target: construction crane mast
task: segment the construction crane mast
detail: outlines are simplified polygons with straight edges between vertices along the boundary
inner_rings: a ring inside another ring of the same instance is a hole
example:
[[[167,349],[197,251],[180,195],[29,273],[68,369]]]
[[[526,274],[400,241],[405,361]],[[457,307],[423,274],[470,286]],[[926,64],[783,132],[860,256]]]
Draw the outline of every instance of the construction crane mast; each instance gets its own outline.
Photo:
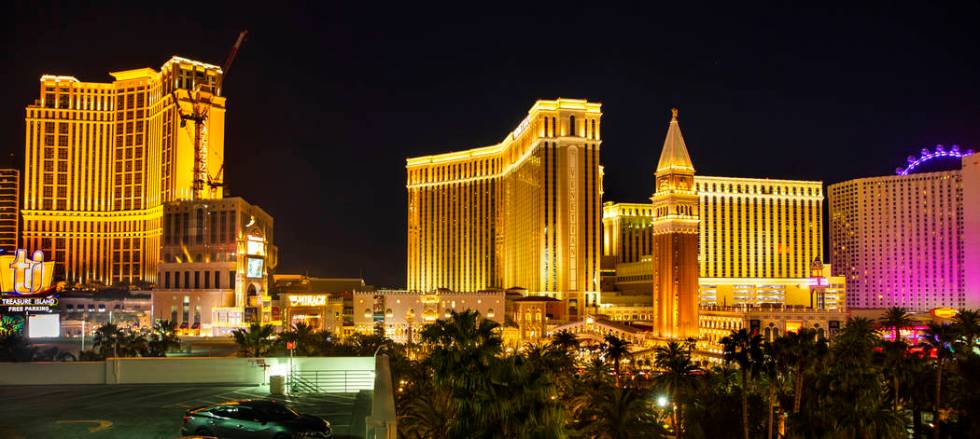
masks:
[[[222,163],[215,177],[209,175],[207,166],[208,148],[208,132],[207,123],[213,97],[222,93],[222,85],[242,44],[249,32],[245,29],[239,35],[227,57],[215,90],[211,90],[206,84],[198,84],[189,95],[191,106],[191,113],[187,114],[181,109],[176,92],[172,92],[172,97],[180,119],[180,126],[185,128],[187,121],[194,122],[193,142],[194,146],[194,168],[192,186],[194,199],[204,199],[205,184],[212,190],[223,186],[222,177],[224,163]]]

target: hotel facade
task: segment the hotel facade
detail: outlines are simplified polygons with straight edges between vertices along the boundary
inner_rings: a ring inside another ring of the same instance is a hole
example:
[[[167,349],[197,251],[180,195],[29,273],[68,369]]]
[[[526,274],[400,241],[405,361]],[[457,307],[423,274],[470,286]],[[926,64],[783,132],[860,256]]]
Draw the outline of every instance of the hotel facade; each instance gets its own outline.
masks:
[[[152,293],[154,318],[176,322],[182,333],[190,335],[226,335],[236,328],[252,323],[269,323],[274,321],[269,284],[270,273],[277,267],[278,251],[274,244],[273,219],[267,212],[237,197],[207,200],[189,200],[167,203],[164,207],[161,261],[158,265],[158,284]]]
[[[225,97],[221,97],[220,81],[222,73],[220,67],[173,56],[158,71],[149,68],[112,72],[113,82],[83,82],[71,76],[41,76],[38,99],[26,108],[24,177],[22,183],[22,248],[41,249],[59,264],[55,269],[70,283],[110,284],[120,282],[156,282],[161,243],[163,204],[176,200],[221,198],[220,185],[202,185],[202,180],[219,180],[223,166]],[[202,123],[187,123],[183,114],[208,114]],[[202,136],[201,148],[195,152],[195,136]]]
[[[823,259],[823,189],[820,181],[777,180],[749,178],[694,176],[694,188],[697,194],[700,219],[697,236],[698,246],[700,305],[705,306],[751,305],[788,303],[801,305],[809,301],[812,261]],[[653,278],[650,259],[653,249],[653,205],[648,203],[607,203],[604,207],[603,223],[604,227],[603,260],[607,267],[615,267],[617,289],[625,293],[643,294],[649,290]],[[843,293],[843,280],[838,279],[833,282]]]
[[[851,307],[866,308],[901,307],[918,312],[944,307],[961,308],[980,308],[980,258],[976,244],[980,242],[978,210],[980,183],[977,155],[954,146],[948,150],[939,145],[933,150],[923,149],[919,156],[909,156],[907,165],[896,170],[898,175],[855,179],[829,186],[830,210],[831,260],[835,274],[847,277],[848,287],[847,305]]]
[[[500,142],[494,145],[449,153],[408,159],[406,164],[408,200],[407,286],[409,290],[427,292],[443,288],[463,292],[520,287],[527,290],[529,295],[541,295],[568,300],[570,314],[577,316],[598,305],[600,299],[601,191],[602,184],[600,163],[601,131],[601,104],[573,99],[537,100],[523,121]]]

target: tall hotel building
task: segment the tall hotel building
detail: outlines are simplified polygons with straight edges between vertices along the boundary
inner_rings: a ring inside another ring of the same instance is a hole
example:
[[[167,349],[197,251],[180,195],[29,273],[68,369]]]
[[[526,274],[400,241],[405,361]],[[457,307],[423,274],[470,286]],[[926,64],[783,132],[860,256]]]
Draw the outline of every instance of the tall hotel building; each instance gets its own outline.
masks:
[[[694,176],[694,189],[697,193],[700,218],[698,233],[698,247],[700,302],[702,306],[747,304],[782,303],[808,304],[812,262],[823,258],[823,189],[820,181],[777,180],[749,178]],[[604,207],[603,223],[604,227],[603,259],[607,266],[616,268],[616,287],[626,293],[647,293],[652,279],[648,257],[653,251],[653,206],[648,203],[607,203]]]
[[[863,308],[902,307],[915,311],[924,311],[939,307],[980,308],[980,286],[974,281],[978,268],[977,249],[968,243],[978,243],[977,193],[980,189],[976,156],[955,146],[949,149],[938,146],[933,150],[923,149],[920,155],[908,157],[908,165],[897,170],[899,175],[856,179],[829,186],[831,229],[831,260],[835,274],[846,276],[848,285],[847,306]]]
[[[157,71],[149,68],[112,72],[112,83],[83,82],[71,76],[41,76],[38,99],[26,109],[22,221],[22,243],[26,249],[43,249],[69,283],[156,282],[164,202],[196,198],[221,198],[221,191],[210,188],[194,191],[195,180],[219,176],[223,161],[225,99],[220,96],[220,67],[173,56]],[[207,111],[208,117],[201,126],[180,116]],[[203,138],[200,156],[195,157],[195,130],[199,129]]]
[[[536,101],[522,122],[500,142],[494,145],[443,154],[407,159],[408,218],[407,283],[409,290],[428,292],[444,288],[464,293],[493,288],[525,288],[530,295],[543,295],[568,300],[570,314],[576,315],[599,302],[599,278],[601,194],[600,144],[600,104],[571,99]]]
[[[20,183],[20,173],[18,169],[0,169],[0,249],[9,253],[13,253],[18,247],[19,225],[19,205]]]

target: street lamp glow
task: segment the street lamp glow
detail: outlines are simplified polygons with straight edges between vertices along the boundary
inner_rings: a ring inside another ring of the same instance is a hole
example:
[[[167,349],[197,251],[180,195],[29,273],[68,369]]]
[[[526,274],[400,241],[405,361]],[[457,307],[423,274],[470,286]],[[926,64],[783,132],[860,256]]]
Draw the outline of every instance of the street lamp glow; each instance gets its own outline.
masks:
[[[665,408],[668,404],[668,399],[665,395],[661,395],[657,397],[656,402],[657,406],[663,408]]]

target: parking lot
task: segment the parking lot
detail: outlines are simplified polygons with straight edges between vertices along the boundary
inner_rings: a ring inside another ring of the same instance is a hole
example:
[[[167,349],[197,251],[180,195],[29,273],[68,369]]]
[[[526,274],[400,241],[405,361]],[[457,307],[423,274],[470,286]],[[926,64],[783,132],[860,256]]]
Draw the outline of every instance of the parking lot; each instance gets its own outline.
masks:
[[[231,400],[270,397],[266,386],[248,387],[208,385],[166,384],[162,385],[98,385],[8,386],[0,389],[0,438],[174,438],[178,437],[183,413],[190,408]],[[367,395],[345,394],[289,396],[277,398],[302,413],[320,416],[330,421],[338,438],[359,437],[364,433],[352,435],[351,432],[363,432],[363,420],[370,408],[370,399]]]

